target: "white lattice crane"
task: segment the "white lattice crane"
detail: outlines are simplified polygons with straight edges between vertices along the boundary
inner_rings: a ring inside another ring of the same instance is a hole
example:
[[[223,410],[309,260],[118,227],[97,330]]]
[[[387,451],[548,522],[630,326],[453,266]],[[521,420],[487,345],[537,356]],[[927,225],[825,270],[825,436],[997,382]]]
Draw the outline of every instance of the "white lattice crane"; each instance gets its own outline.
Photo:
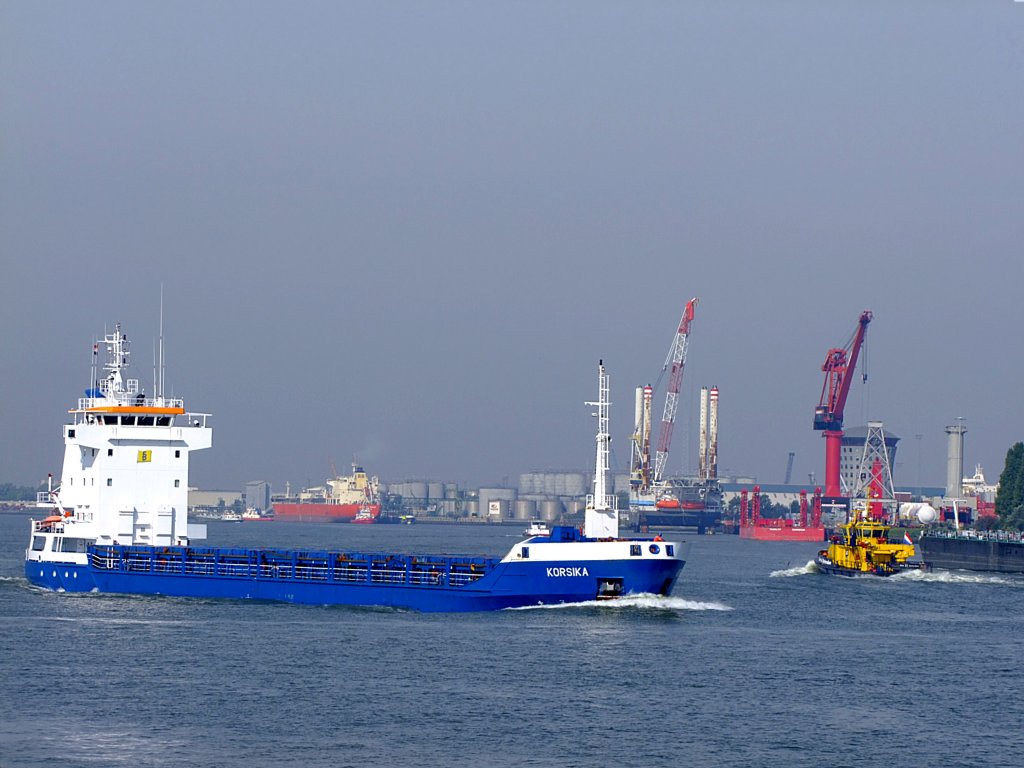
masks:
[[[667,388],[663,418],[659,434],[658,446],[655,458],[654,482],[658,483],[663,480],[672,438],[673,428],[677,410],[678,396],[681,386],[688,346],[691,324],[698,299],[694,298],[687,302],[661,375],[670,368],[669,384]]]

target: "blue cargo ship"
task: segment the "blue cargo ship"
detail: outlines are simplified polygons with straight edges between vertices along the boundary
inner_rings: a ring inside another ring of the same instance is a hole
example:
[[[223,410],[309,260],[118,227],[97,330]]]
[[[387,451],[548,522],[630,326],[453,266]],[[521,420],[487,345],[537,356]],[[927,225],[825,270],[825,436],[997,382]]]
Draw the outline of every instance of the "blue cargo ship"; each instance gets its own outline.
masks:
[[[61,481],[40,494],[36,505],[51,512],[45,519],[32,521],[24,574],[31,583],[51,590],[281,601],[317,605],[389,606],[424,611],[474,611],[609,599],[632,594],[668,595],[685,563],[683,543],[620,537],[614,497],[606,492],[609,458],[608,375],[599,363],[599,400],[593,404],[599,420],[594,494],[588,497],[583,530],[563,526],[519,542],[502,558],[358,552],[217,548],[195,545],[206,538],[206,527],[187,521],[188,454],[213,445],[209,414],[186,412],[182,400],[163,396],[163,362],[153,398],[142,393],[137,379],[128,378],[129,343],[119,326],[95,345],[91,383],[64,428],[65,453]],[[100,367],[97,358],[100,345],[106,346],[107,362]]]

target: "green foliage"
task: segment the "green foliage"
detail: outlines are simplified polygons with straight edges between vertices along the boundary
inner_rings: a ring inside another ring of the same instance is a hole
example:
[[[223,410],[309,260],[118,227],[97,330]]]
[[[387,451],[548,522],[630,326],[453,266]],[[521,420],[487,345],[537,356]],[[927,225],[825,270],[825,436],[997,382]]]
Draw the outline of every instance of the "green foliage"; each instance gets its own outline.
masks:
[[[36,498],[37,489],[8,483],[0,483],[0,500],[7,501],[34,501]],[[45,490],[44,486],[40,486],[37,490]]]
[[[1000,527],[1013,530],[1024,530],[1024,443],[1018,442],[1008,450],[1004,468],[1000,478],[999,488],[996,498],[996,512],[999,519]]]

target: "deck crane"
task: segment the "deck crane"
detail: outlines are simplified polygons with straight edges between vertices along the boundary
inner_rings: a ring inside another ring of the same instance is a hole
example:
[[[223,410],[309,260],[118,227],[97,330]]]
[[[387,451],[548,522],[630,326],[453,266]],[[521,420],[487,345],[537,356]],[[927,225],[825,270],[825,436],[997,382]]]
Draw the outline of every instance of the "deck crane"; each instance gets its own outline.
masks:
[[[826,440],[825,487],[824,496],[829,497],[841,497],[840,480],[840,462],[843,419],[843,413],[852,380],[849,374],[855,369],[859,353],[865,338],[867,327],[872,319],[872,311],[866,310],[860,315],[858,326],[851,339],[843,348],[829,349],[821,370],[826,374],[819,403],[815,410],[813,429],[823,431]]]
[[[653,480],[656,484],[663,480],[670,446],[677,407],[678,397],[681,385],[686,358],[691,324],[698,299],[694,298],[687,302],[661,375],[671,366],[670,375],[655,461]]]

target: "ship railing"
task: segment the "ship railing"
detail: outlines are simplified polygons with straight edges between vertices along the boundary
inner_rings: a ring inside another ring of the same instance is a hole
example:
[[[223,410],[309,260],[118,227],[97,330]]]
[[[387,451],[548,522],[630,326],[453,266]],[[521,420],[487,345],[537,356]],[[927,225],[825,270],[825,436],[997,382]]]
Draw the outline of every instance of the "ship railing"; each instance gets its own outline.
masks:
[[[173,408],[184,409],[184,399],[163,397],[153,398],[147,398],[141,395],[126,393],[114,393],[110,398],[102,397],[84,397],[78,398],[78,410],[82,411],[96,408],[107,407],[111,406],[111,400],[118,406],[126,406],[156,408]]]
[[[236,578],[286,579],[290,580],[398,585],[406,584],[424,587],[450,586],[458,587],[473,583],[495,566],[491,561],[462,557],[422,558],[389,555],[341,554],[322,552],[282,552],[258,550],[223,550],[195,548],[106,545],[94,545],[89,551],[92,567],[103,570],[116,570],[137,573],[172,574]]]

